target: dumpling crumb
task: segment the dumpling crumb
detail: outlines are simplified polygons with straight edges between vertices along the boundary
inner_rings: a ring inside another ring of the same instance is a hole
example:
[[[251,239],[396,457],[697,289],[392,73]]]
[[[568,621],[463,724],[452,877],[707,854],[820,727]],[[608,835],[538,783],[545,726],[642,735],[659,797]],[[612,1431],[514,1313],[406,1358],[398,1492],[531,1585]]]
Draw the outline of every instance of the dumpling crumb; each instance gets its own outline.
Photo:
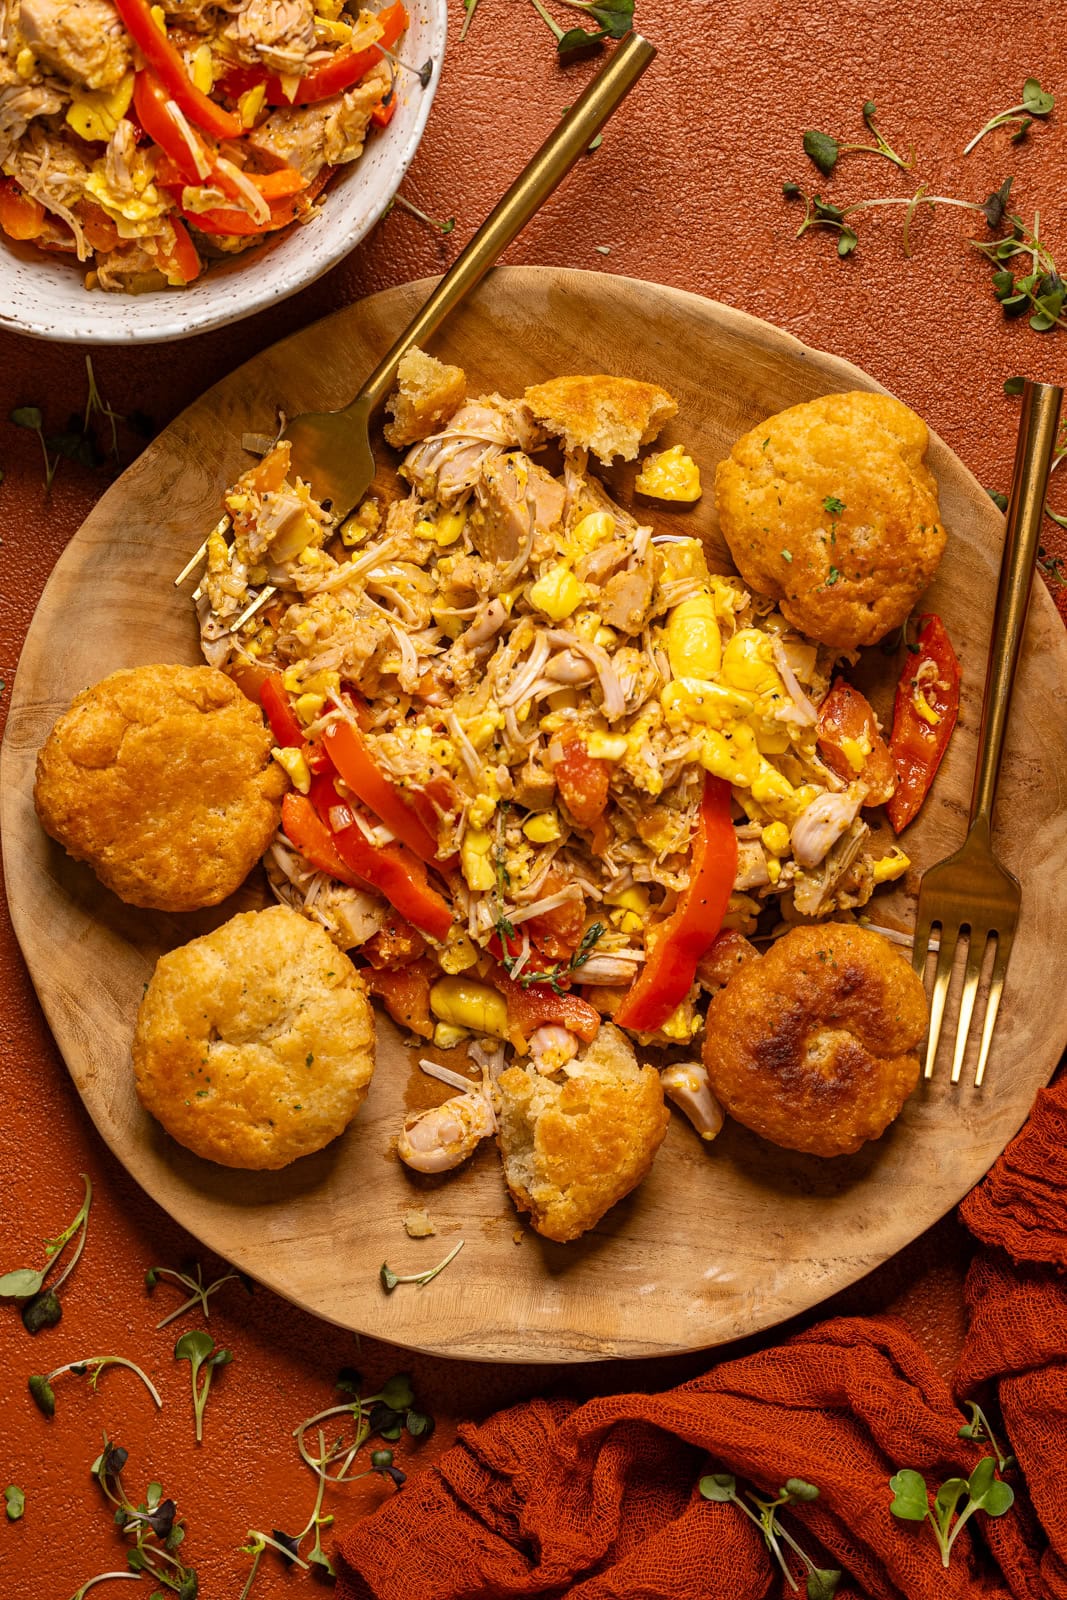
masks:
[[[425,1238],[433,1235],[437,1232],[434,1223],[425,1209],[411,1209],[403,1216],[403,1227],[410,1238]]]

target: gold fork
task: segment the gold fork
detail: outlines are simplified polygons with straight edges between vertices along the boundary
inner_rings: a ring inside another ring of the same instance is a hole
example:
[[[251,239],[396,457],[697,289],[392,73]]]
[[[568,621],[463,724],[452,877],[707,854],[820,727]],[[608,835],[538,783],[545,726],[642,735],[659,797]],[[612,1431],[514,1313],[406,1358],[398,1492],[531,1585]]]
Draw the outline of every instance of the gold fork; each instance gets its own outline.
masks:
[[[334,412],[300,414],[290,420],[281,436],[292,443],[292,468],[310,483],[319,501],[330,500],[332,516],[341,521],[361,500],[374,481],[375,467],[370,431],[372,417],[390,392],[401,357],[413,346],[429,338],[452,309],[473,289],[573,168],[656,55],[656,48],[640,34],[631,33],[620,43],[487,218],[347,407]],[[230,627],[235,632],[275,592],[270,586],[261,591]],[[174,582],[179,587],[206,556],[206,539]],[[230,520],[225,517],[216,531],[226,533]]]
[[[1021,647],[1063,394],[1061,387],[1029,382],[1025,384],[978,739],[978,757],[967,838],[959,851],[925,872],[921,881],[912,966],[924,980],[932,926],[942,929],[933,988],[924,1077],[933,1075],[958,941],[967,930],[967,955],[951,1075],[954,1085],[960,1080],[980,980],[990,940],[995,950],[974,1083],[982,1084],[1019,913],[1021,894],[1019,882],[997,859],[990,844],[993,809],[1014,680]]]

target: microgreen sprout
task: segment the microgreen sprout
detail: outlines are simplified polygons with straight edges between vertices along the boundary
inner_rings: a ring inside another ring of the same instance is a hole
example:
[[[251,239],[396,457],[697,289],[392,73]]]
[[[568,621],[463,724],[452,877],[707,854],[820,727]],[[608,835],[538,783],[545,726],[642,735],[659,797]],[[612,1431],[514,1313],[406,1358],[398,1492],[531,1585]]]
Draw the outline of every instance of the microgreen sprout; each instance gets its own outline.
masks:
[[[465,14],[458,41],[462,43],[466,37],[480,0],[463,0]]]
[[[286,1560],[287,1564],[294,1564],[304,1570],[308,1570],[308,1563],[301,1559],[287,1536],[276,1537],[257,1530],[249,1529],[246,1535],[246,1543],[239,1548],[243,1551],[253,1555],[253,1562],[238,1600],[247,1600],[259,1568],[263,1553],[269,1548],[275,1550]]]
[[[254,1292],[252,1282],[244,1274],[232,1270],[205,1284],[200,1263],[195,1261],[184,1271],[162,1267],[150,1267],[145,1275],[145,1286],[148,1293],[152,1293],[161,1279],[171,1281],[185,1290],[188,1297],[177,1307],[155,1325],[158,1331],[180,1317],[195,1306],[199,1306],[206,1320],[210,1317],[209,1298],[230,1281],[240,1281],[248,1293]]]
[[[86,355],[85,360],[88,384],[88,392],[81,432],[83,437],[88,439],[90,426],[93,417],[98,414],[106,419],[110,427],[111,443],[111,454],[117,463],[119,457],[117,423],[126,419],[113,410],[109,403],[103,398],[97,384],[91,357]]]
[[[139,1581],[140,1573],[126,1570],[116,1570],[95,1575],[89,1579],[71,1596],[71,1600],[82,1600],[95,1585],[106,1581],[127,1579]]]
[[[967,1409],[970,1414],[970,1421],[958,1430],[959,1437],[978,1442],[988,1442],[996,1456],[998,1472],[1003,1473],[1015,1463],[1015,1456],[1002,1452],[987,1418],[981,1407],[976,1402],[966,1402]]]
[[[15,426],[35,433],[39,440],[44,461],[46,494],[50,493],[60,460],[58,452],[54,458],[49,453],[49,441],[46,440],[43,429],[43,415],[39,406],[18,406],[9,413],[9,419]]]
[[[819,130],[809,129],[803,134],[803,149],[824,176],[830,177],[841,155],[851,153],[869,153],[881,156],[903,170],[910,170],[914,165],[914,149],[909,150],[907,158],[900,156],[882,135],[875,123],[877,109],[873,100],[867,100],[862,107],[862,118],[876,141],[872,144],[843,144],[835,137]]]
[[[23,1490],[15,1484],[9,1484],[4,1491],[4,1495],[6,1514],[8,1521],[17,1521],[23,1516],[25,1507],[25,1495]]]
[[[745,1491],[745,1500],[738,1496],[735,1477],[726,1473],[714,1473],[701,1478],[698,1485],[701,1495],[709,1501],[733,1503],[760,1529],[768,1550],[777,1562],[791,1588],[796,1591],[799,1585],[790,1570],[780,1542],[784,1542],[800,1559],[805,1569],[807,1600],[832,1600],[842,1576],[840,1569],[818,1568],[778,1519],[777,1514],[779,1506],[813,1502],[819,1495],[818,1487],[798,1478],[789,1478],[773,1500],[764,1500],[751,1491]]]
[[[384,1261],[379,1270],[379,1276],[383,1289],[390,1294],[399,1284],[413,1283],[423,1287],[430,1282],[449,1265],[463,1247],[465,1241],[460,1239],[446,1257],[434,1267],[423,1272],[405,1275],[396,1273]]]
[[[179,1337],[174,1348],[175,1360],[188,1360],[190,1364],[196,1439],[198,1443],[202,1442],[203,1416],[215,1371],[233,1361],[233,1354],[227,1349],[216,1349],[212,1337],[205,1330],[192,1330]]]
[[[952,1547],[962,1528],[976,1511],[982,1510],[992,1517],[999,1517],[1008,1511],[1014,1502],[1014,1493],[1010,1486],[995,1477],[996,1461],[993,1456],[983,1456],[968,1478],[950,1478],[939,1486],[931,1509],[927,1485],[920,1473],[912,1469],[899,1470],[889,1481],[894,1497],[890,1506],[891,1513],[899,1519],[920,1522],[929,1521],[945,1567],[949,1567]],[[965,1500],[962,1511],[958,1507]]]
[[[425,89],[431,80],[435,63],[432,57],[427,59],[421,66],[417,68],[404,61],[385,46],[379,45],[378,49],[381,55],[389,61],[394,70],[393,77],[395,82],[395,68],[409,73],[417,79],[421,88]]]
[[[920,206],[947,205],[982,214],[989,220],[989,201],[982,204],[942,195],[930,195],[921,184],[912,196],[877,197],[835,205],[825,200],[817,193],[809,196],[794,180],[782,185],[783,195],[788,199],[799,199],[804,202],[805,213],[796,234],[797,239],[810,229],[820,228],[838,233],[837,248],[839,256],[847,256],[855,250],[859,239],[847,219],[860,212],[887,206],[905,206],[902,235],[904,253],[909,259],[912,254],[910,232],[911,224]]]
[[[541,0],[530,0],[536,11],[555,37],[558,57],[563,62],[576,59],[599,49],[606,39],[621,39],[633,29],[634,0],[563,0],[572,8],[583,12],[598,25],[598,32],[589,32],[580,26],[564,30],[550,15]]]
[[[47,1417],[52,1418],[55,1412],[55,1395],[53,1386],[56,1379],[67,1372],[80,1376],[88,1376],[90,1388],[95,1391],[102,1373],[108,1366],[118,1366],[133,1371],[148,1390],[158,1409],[162,1407],[162,1400],[155,1386],[145,1372],[134,1362],[117,1355],[105,1355],[86,1358],[57,1367],[46,1375],[32,1374],[28,1380],[28,1389],[39,1410]]]
[[[1054,109],[1055,97],[1051,92],[1043,90],[1038,79],[1031,77],[1026,80],[1022,90],[1021,103],[998,113],[986,123],[964,148],[963,155],[969,154],[986,134],[1002,126],[1017,125],[1017,130],[1013,137],[1013,142],[1024,140],[1034,119],[1047,117]]]
[[[41,1270],[27,1268],[17,1269],[0,1276],[0,1299],[21,1302],[20,1312],[24,1326],[32,1334],[58,1323],[63,1315],[57,1292],[73,1270],[84,1248],[92,1199],[92,1184],[87,1175],[83,1174],[84,1196],[80,1208],[72,1221],[60,1234],[43,1242],[46,1264]],[[76,1234],[79,1239],[60,1276],[48,1287],[45,1282],[57,1264],[62,1253]]]
[[[401,194],[395,194],[393,203],[410,213],[443,236],[451,234],[456,224],[455,215],[442,220],[433,218]]]
[[[114,1507],[114,1522],[120,1533],[133,1538],[134,1542],[127,1552],[127,1564],[132,1574],[145,1573],[176,1595],[178,1600],[197,1600],[198,1578],[194,1569],[186,1567],[176,1553],[185,1538],[185,1528],[178,1515],[175,1500],[164,1497],[161,1484],[154,1482],[147,1484],[144,1501],[134,1505],[123,1485],[121,1475],[128,1459],[128,1451],[112,1443],[104,1432],[104,1449],[92,1464],[91,1471],[105,1497]]]

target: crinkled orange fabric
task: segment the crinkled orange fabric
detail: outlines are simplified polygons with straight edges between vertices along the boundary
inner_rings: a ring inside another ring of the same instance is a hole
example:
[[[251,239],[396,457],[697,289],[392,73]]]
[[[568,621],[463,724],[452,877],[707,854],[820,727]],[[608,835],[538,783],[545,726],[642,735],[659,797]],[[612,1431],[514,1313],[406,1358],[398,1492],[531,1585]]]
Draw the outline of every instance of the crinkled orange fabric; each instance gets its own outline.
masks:
[[[989,1249],[975,1260],[967,1283],[971,1324],[953,1395],[903,1326],[889,1319],[835,1319],[778,1346],[719,1365],[695,1381],[661,1395],[629,1394],[589,1401],[537,1400],[500,1413],[481,1426],[462,1427],[455,1447],[376,1514],[355,1527],[342,1545],[338,1600],[503,1600],[510,1596],[568,1597],[574,1600],[761,1600],[793,1593],[770,1563],[758,1531],[731,1505],[705,1502],[695,1487],[702,1472],[720,1468],[762,1492],[798,1475],[819,1485],[820,1499],[783,1514],[791,1531],[818,1564],[843,1568],[842,1600],[1067,1600],[1067,1215],[1067,1075],[1039,1098],[1030,1122],[963,1207],[963,1218]],[[962,1400],[973,1397],[1002,1419],[1019,1464],[1007,1473],[1017,1492],[1016,1507],[995,1522],[978,1513],[960,1534],[946,1572],[928,1527],[897,1521],[889,1513],[888,1478],[901,1466],[915,1467],[932,1483],[970,1470],[982,1450],[959,1436]]]

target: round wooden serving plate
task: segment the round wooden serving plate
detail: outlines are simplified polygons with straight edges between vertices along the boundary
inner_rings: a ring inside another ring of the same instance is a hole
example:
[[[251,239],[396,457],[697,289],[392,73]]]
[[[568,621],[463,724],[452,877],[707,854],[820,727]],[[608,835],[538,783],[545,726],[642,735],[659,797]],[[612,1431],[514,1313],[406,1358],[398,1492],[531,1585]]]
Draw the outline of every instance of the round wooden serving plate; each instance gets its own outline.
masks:
[[[1043,586],[1037,582],[1001,785],[999,849],[1023,885],[1023,912],[985,1088],[950,1087],[946,1070],[915,1094],[888,1134],[853,1158],[822,1162],[773,1147],[733,1125],[709,1148],[677,1116],[649,1179],[579,1243],[558,1247],[519,1227],[489,1141],[464,1171],[444,1180],[413,1179],[391,1151],[406,1105],[441,1098],[388,1022],[379,1021],[379,1065],[358,1121],[329,1148],[279,1173],[242,1173],[204,1163],[171,1141],[140,1108],[133,1089],[129,1044],[142,989],[159,954],[267,896],[258,872],[234,903],[183,918],[123,906],[40,831],[31,798],[35,752],[75,692],[122,665],[200,659],[191,603],[171,581],[218,515],[221,489],[247,466],[241,434],[271,431],[279,404],[288,414],[344,404],[428,290],[424,282],[378,294],[273,347],[219,384],[177,419],[105,495],[58,562],[29,632],[15,684],[3,755],[2,820],[11,915],[37,991],[79,1091],[105,1141],[150,1195],[204,1243],[276,1291],[334,1323],[437,1354],[514,1361],[655,1355],[713,1345],[761,1329],[810,1306],[872,1269],[947,1211],[982,1175],[1024,1120],[1037,1089],[1050,1078],[1067,1034],[1062,952],[1067,942],[1067,741],[1067,638]],[[700,532],[721,557],[711,486],[715,461],[760,417],[827,391],[878,387],[860,371],[749,317],[685,293],[597,273],[517,268],[498,270],[450,321],[434,350],[466,368],[473,386],[512,395],[553,374],[610,371],[664,383],[681,403],[666,442],[684,441],[701,464],[707,492],[694,510],[656,521]],[[964,665],[962,720],[930,801],[906,841],[918,869],[944,856],[963,839],[1003,521],[963,464],[935,437],[930,448],[950,543],[927,605],[943,615]],[[426,1269],[462,1237],[465,1250],[433,1284],[383,1293],[377,1273],[384,1258],[400,1273]],[[409,1207],[426,1205],[438,1229],[434,1239],[409,1241],[400,1222]],[[876,900],[875,919],[907,926],[911,906],[905,893]],[[874,651],[871,670],[886,714],[896,665]],[[617,484],[625,498],[633,468]]]

